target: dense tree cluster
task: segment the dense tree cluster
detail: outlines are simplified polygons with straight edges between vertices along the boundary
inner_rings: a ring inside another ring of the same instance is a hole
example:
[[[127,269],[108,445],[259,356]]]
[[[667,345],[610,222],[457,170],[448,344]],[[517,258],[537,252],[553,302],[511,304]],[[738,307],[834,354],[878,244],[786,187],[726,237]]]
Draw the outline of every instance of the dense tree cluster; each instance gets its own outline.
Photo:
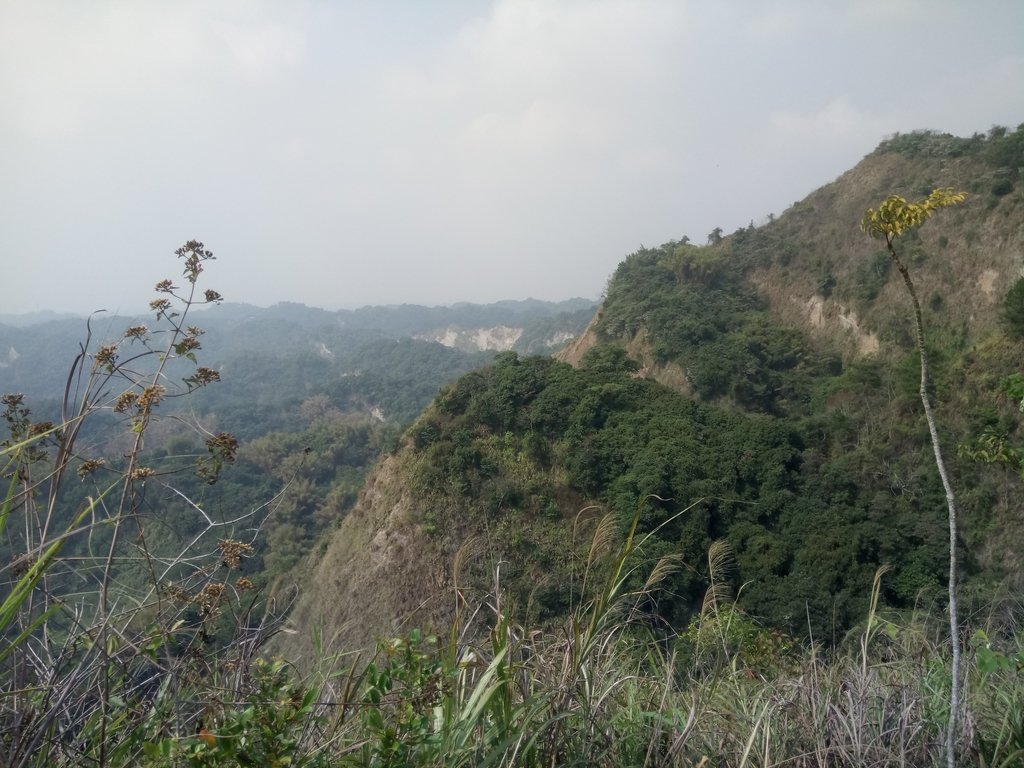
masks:
[[[728,538],[737,553],[736,585],[743,607],[775,626],[827,638],[840,635],[863,614],[873,572],[883,562],[899,563],[888,594],[895,603],[909,605],[922,591],[939,591],[943,585],[943,517],[931,503],[942,490],[924,476],[907,480],[914,488],[901,492],[889,477],[873,477],[861,453],[829,450],[856,430],[836,412],[802,423],[691,401],[653,382],[630,375],[635,366],[618,347],[599,346],[590,351],[579,370],[548,359],[501,355],[489,369],[467,375],[442,393],[434,407],[413,429],[412,437],[424,457],[421,480],[423,489],[453,489],[460,505],[424,503],[440,536],[488,525],[538,539],[525,549],[538,551],[541,561],[569,548],[569,525],[551,527],[551,520],[570,519],[585,498],[615,512],[624,531],[639,508],[641,531],[657,533],[646,555],[653,561],[667,553],[680,553],[687,564],[658,594],[657,611],[673,624],[683,623],[698,607],[707,583],[701,567],[712,540]],[[558,615],[570,596],[554,587],[572,579],[556,567],[534,598],[542,614]],[[509,572],[509,584],[518,576],[522,599],[528,599],[534,572]],[[868,369],[847,379],[877,380],[878,370]],[[498,550],[511,542],[496,539]]]

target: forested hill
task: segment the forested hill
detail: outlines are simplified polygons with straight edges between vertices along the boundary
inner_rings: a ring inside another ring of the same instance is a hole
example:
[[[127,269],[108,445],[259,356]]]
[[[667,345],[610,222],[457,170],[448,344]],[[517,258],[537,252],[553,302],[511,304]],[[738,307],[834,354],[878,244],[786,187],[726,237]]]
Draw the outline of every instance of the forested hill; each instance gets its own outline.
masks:
[[[411,625],[439,629],[459,605],[481,605],[499,582],[504,602],[530,621],[554,621],[580,599],[594,521],[611,511],[623,537],[634,522],[648,538],[643,556],[649,565],[666,555],[681,557],[682,565],[655,590],[649,609],[653,624],[680,629],[699,608],[710,583],[706,554],[717,539],[731,543],[736,565],[728,580],[740,607],[769,627],[835,642],[865,615],[874,574],[883,563],[891,567],[882,587],[882,601],[899,610],[942,598],[947,577],[945,505],[920,408],[911,316],[902,283],[883,249],[857,227],[864,211],[894,192],[914,201],[940,186],[967,191],[967,203],[941,213],[898,243],[922,299],[939,421],[962,504],[968,612],[1002,590],[1019,587],[1024,536],[1021,511],[1019,379],[1024,353],[1024,126],[966,138],[918,132],[889,139],[853,169],[779,215],[724,236],[717,230],[699,247],[685,238],[626,257],[608,285],[605,301],[587,331],[560,361],[502,353],[493,364],[448,386],[405,435],[398,450],[375,470],[355,506],[306,567],[293,624],[302,629],[316,622],[338,647],[359,647]],[[312,648],[305,629],[287,637],[285,651],[299,656]]]

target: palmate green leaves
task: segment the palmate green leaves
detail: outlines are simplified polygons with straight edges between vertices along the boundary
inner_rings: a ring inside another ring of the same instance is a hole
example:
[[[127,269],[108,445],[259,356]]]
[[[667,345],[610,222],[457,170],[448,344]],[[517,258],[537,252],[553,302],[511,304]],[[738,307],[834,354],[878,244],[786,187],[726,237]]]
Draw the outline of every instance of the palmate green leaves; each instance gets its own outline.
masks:
[[[891,195],[879,205],[878,209],[869,208],[861,219],[860,225],[862,230],[870,236],[877,239],[884,239],[889,244],[898,236],[905,232],[920,227],[936,210],[964,202],[967,193],[954,191],[952,187],[934,189],[927,197],[915,202],[909,202],[899,195]]]

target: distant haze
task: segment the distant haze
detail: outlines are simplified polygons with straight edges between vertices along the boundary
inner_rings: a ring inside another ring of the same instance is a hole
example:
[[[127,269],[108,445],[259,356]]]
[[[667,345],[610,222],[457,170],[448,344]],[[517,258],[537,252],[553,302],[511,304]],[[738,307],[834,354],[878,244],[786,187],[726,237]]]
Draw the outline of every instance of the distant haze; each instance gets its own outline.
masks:
[[[0,195],[1,313],[143,309],[158,278],[178,276],[172,251],[188,238],[202,239],[217,255],[206,284],[231,300],[261,305],[293,300],[328,309],[408,302],[422,304],[599,295],[618,261],[638,247],[687,236],[700,243],[715,226],[728,232],[782,210],[847,169],[890,134],[928,128],[963,135],[1024,121],[1024,3],[1013,0],[867,0],[852,2],[627,0],[369,1],[134,2],[0,1]]]

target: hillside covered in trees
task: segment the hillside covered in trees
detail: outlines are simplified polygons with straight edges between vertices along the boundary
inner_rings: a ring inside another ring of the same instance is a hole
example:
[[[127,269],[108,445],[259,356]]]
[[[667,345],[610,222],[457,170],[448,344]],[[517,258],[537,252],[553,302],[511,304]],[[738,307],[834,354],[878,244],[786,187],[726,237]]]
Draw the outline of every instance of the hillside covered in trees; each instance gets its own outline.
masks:
[[[1023,127],[964,138],[925,132],[889,138],[852,170],[775,217],[697,246],[687,237],[626,256],[585,331],[554,358],[527,346],[483,358],[411,337],[410,324],[365,334],[365,345],[337,345],[321,325],[303,328],[301,350],[270,341],[286,315],[242,325],[255,345],[234,358],[168,312],[172,342],[157,364],[181,366],[194,409],[154,410],[166,392],[117,353],[150,333],[135,326],[116,344],[91,348],[81,364],[100,378],[89,423],[32,421],[21,400],[7,400],[9,489],[2,516],[12,590],[0,616],[14,654],[4,654],[10,694],[4,750],[31,765],[31,738],[53,744],[51,753],[104,764],[233,765],[257,758],[302,765],[716,765],[933,764],[941,753],[949,673],[943,617],[949,569],[945,502],[919,400],[919,365],[910,306],[888,254],[858,228],[864,211],[893,193],[914,201],[941,187],[965,190],[968,198],[898,243],[921,298],[936,415],[961,504],[962,633],[969,642],[966,714],[953,746],[972,764],[1018,765],[1024,746],[1020,629],[1024,528],[1020,500],[1024,454],[1024,131]],[[558,336],[549,318],[518,337],[525,343]],[[246,403],[226,395],[234,376],[248,386]],[[134,381],[127,400],[113,381]],[[209,353],[219,370],[194,366]],[[579,306],[565,320],[584,326]],[[271,652],[293,664],[257,660]]]

